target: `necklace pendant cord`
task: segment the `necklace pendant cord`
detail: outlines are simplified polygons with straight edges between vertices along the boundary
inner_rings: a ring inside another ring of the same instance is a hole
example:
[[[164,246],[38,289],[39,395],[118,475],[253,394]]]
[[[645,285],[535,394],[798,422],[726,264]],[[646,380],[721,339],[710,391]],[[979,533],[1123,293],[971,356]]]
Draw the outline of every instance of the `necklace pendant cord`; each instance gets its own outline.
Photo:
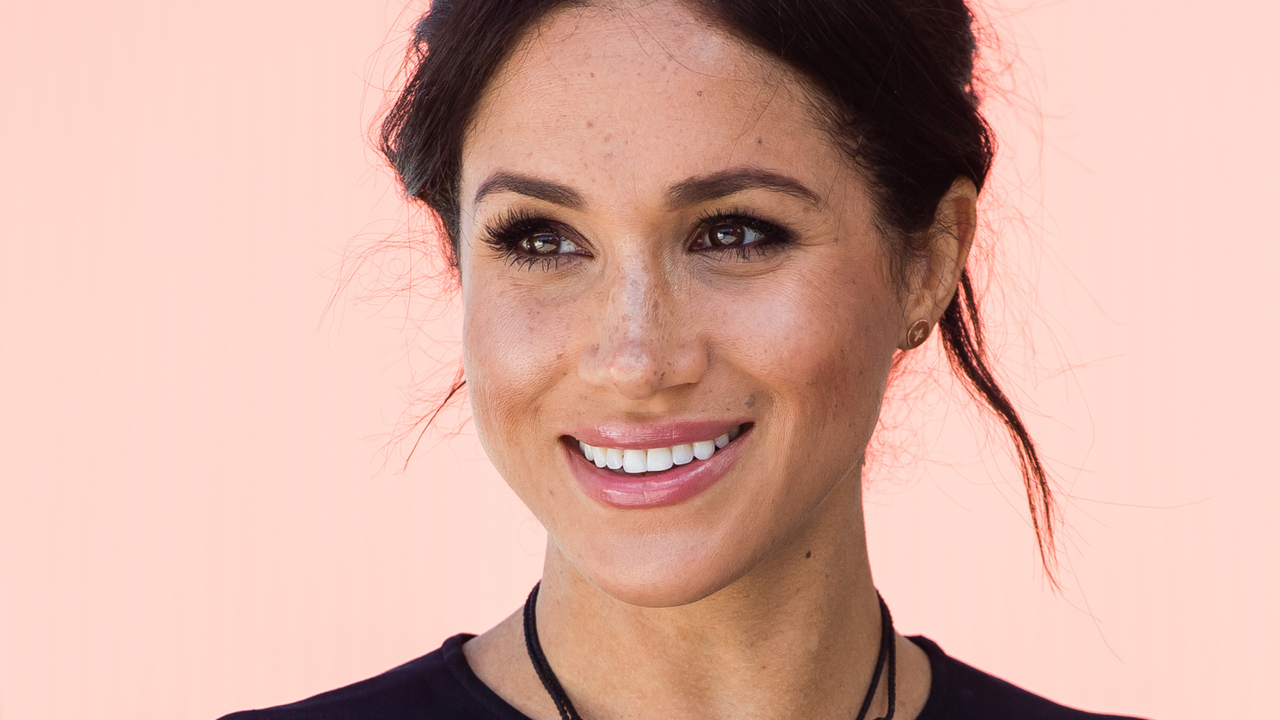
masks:
[[[532,588],[523,609],[523,623],[526,649],[541,682],[555,704],[560,714],[561,720],[582,720],[554,673],[544,654],[537,632],[535,611],[540,582]]]
[[[530,659],[541,682],[556,706],[562,720],[582,720],[560,683],[545,656],[538,635],[536,624],[536,604],[541,582],[533,587],[523,608],[523,625],[526,648]],[[881,638],[877,661],[870,684],[860,709],[854,720],[865,720],[881,678],[887,668],[887,680],[888,706],[886,714],[877,720],[893,720],[896,708],[896,635],[893,628],[891,615],[882,597],[877,594],[881,615]]]
[[[887,712],[879,720],[893,720],[896,709],[896,634],[893,629],[892,618],[886,603],[877,591],[877,596],[881,614],[881,635],[880,646],[876,664],[871,681],[859,712],[854,720],[864,720],[873,701],[882,673],[887,668]]]

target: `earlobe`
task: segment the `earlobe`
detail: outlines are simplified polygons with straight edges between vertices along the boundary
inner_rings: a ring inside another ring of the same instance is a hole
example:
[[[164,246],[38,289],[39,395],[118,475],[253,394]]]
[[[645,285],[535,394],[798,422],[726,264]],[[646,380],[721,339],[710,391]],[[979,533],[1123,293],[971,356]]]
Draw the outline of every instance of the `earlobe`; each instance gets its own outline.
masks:
[[[906,340],[904,345],[899,348],[905,351],[914,349],[924,343],[931,333],[932,325],[929,321],[921,319],[914,322],[908,331]]]
[[[918,294],[908,311],[906,319],[908,324],[899,348],[904,351],[919,347],[926,339],[957,291],[961,274],[965,266],[976,230],[976,211],[977,189],[970,179],[962,176],[956,179],[939,202],[930,234],[931,238],[925,260],[926,268]]]

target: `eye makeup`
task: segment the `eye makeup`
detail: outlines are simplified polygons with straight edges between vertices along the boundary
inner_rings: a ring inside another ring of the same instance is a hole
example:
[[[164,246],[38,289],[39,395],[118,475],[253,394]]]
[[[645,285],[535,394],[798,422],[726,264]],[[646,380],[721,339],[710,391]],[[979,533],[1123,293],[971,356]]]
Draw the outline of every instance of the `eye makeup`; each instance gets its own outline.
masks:
[[[558,269],[561,264],[589,254],[573,238],[576,234],[560,223],[522,208],[510,210],[484,226],[482,233],[483,242],[508,260],[509,265],[522,269],[541,269],[545,271]]]
[[[484,225],[481,234],[483,242],[506,259],[511,266],[526,269],[557,270],[565,263],[571,263],[591,255],[579,234],[563,223],[524,208],[514,208]],[[693,230],[688,236],[685,245],[688,252],[721,260],[747,261],[774,253],[795,242],[795,234],[790,230],[742,208],[709,209],[699,214]]]
[[[744,261],[771,254],[795,243],[797,237],[791,230],[764,219],[752,212],[741,208],[707,210],[700,214],[697,228],[689,241],[689,249],[694,252]]]

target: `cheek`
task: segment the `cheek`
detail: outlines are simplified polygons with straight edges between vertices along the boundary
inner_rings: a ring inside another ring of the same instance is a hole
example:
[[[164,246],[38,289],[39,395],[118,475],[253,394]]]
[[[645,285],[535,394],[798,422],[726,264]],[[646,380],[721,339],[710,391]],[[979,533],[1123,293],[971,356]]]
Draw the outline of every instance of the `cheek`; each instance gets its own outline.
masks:
[[[541,439],[546,433],[545,402],[552,387],[563,380],[570,370],[569,351],[571,340],[566,314],[557,308],[523,296],[519,289],[482,277],[464,278],[463,359],[476,426],[482,442],[502,471],[522,462],[531,443],[520,443],[520,437]]]
[[[788,417],[781,425],[806,436],[866,434],[876,421],[897,335],[893,311],[897,299],[874,272],[852,273],[810,267],[770,286],[768,292],[747,293],[719,311],[716,324],[720,344],[746,374],[764,382],[776,405],[772,410]]]

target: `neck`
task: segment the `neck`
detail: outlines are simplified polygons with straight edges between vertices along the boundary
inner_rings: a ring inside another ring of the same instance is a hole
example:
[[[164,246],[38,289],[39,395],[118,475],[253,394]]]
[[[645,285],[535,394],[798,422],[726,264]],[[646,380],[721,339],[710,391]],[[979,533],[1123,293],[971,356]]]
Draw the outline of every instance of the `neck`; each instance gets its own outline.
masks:
[[[546,657],[583,717],[594,720],[637,715],[668,718],[775,718],[780,717],[853,718],[869,686],[880,643],[880,614],[867,554],[857,475],[838,485],[809,522],[737,581],[701,600],[677,607],[649,608],[622,603],[596,588],[550,542],[537,610],[538,627]],[[872,707],[884,707],[882,696]]]

